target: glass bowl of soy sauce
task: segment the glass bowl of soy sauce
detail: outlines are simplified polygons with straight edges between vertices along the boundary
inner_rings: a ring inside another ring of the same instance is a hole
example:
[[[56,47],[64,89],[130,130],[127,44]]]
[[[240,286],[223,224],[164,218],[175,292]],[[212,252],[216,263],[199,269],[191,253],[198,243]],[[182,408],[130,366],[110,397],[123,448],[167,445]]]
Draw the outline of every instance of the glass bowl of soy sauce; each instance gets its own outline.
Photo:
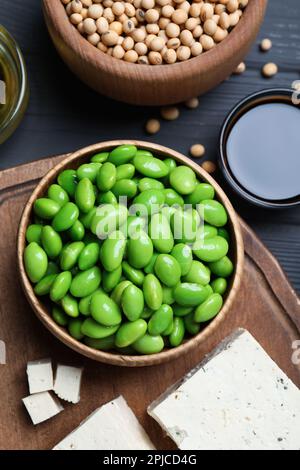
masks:
[[[16,129],[20,123],[26,110],[28,102],[29,95],[27,74],[24,59],[19,47],[13,38],[4,27],[0,24],[0,144],[4,142]]]
[[[237,104],[226,118],[221,130],[219,152],[221,169],[227,181],[236,192],[243,198],[252,203],[265,208],[276,208],[280,209],[294,206],[300,204],[300,90],[279,88],[257,92],[247,97]]]

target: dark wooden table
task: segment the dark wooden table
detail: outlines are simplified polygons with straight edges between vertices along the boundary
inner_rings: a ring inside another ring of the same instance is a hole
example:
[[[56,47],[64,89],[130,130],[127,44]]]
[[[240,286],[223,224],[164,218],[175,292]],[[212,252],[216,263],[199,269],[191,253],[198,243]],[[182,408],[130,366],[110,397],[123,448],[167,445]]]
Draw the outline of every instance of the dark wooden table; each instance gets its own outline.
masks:
[[[182,106],[180,118],[176,121],[162,123],[161,131],[153,137],[146,136],[143,126],[146,120],[159,114],[159,110],[155,109],[129,106],[112,101],[96,94],[81,83],[68,71],[57,55],[49,39],[41,13],[41,2],[37,0],[1,0],[1,12],[0,21],[14,36],[19,43],[25,56],[28,68],[31,92],[31,99],[27,114],[21,126],[11,139],[0,147],[0,169],[57,154],[61,154],[98,141],[116,138],[134,138],[151,140],[174,148],[186,154],[192,144],[200,142],[207,147],[207,159],[217,159],[218,132],[226,115],[236,102],[248,94],[264,88],[278,86],[290,86],[294,80],[300,79],[300,5],[298,0],[270,0],[266,18],[257,42],[246,59],[247,71],[241,76],[233,76],[216,89],[201,98],[201,106],[196,110],[190,111]],[[238,211],[252,227],[271,250],[278,258],[295,288],[300,292],[300,207],[286,211],[266,211],[249,206],[236,198],[222,180],[221,176],[217,175]],[[259,71],[266,61],[275,61],[279,66],[280,73],[271,80],[263,79]],[[259,40],[264,37],[271,38],[274,45],[272,50],[266,54],[261,53],[258,48]]]

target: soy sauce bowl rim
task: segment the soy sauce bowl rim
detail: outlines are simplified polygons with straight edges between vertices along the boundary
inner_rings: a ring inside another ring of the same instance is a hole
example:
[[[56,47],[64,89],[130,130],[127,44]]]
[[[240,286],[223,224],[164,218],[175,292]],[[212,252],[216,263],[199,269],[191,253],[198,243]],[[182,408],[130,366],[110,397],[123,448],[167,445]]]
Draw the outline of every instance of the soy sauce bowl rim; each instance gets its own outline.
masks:
[[[271,96],[280,98],[281,95],[290,96],[295,92],[300,94],[300,91],[290,88],[284,88],[278,87],[261,90],[248,95],[236,104],[227,115],[222,125],[219,138],[219,165],[226,180],[235,191],[237,193],[244,199],[253,204],[261,207],[273,209],[280,209],[294,207],[300,204],[300,196],[295,196],[294,198],[278,200],[279,201],[273,200],[273,201],[262,198],[246,190],[236,177],[232,173],[228,163],[226,147],[227,140],[230,133],[236,123],[244,113],[243,113],[244,108],[256,101],[259,98]],[[251,106],[244,111],[247,112],[252,108]]]

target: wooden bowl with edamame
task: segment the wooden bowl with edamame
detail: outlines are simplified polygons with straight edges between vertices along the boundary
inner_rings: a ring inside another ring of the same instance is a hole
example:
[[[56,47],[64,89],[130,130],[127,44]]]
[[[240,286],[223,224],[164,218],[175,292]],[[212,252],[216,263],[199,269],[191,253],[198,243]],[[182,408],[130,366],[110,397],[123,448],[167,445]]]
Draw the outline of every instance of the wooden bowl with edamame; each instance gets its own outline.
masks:
[[[204,342],[224,321],[239,290],[244,258],[243,243],[238,218],[226,195],[213,178],[189,158],[171,149],[148,142],[119,140],[99,143],[74,152],[48,172],[35,189],[25,207],[20,222],[17,247],[19,271],[24,292],[38,318],[59,340],[82,355],[101,362],[130,367],[154,365],[169,361],[192,350]],[[115,203],[115,197],[127,195],[130,202],[147,212],[128,215],[127,206]],[[103,223],[102,208],[107,210],[105,216],[119,222],[115,229],[107,228],[108,219]],[[133,236],[130,227],[136,228],[139,223],[141,229],[138,237]],[[198,245],[195,233],[199,233],[200,227],[203,231]],[[193,231],[187,233],[188,220],[192,223]],[[176,227],[185,227],[177,237]],[[183,204],[192,204],[187,213]],[[102,209],[95,213],[99,203]]]
[[[47,27],[53,42],[60,56],[70,69],[84,82],[93,89],[116,100],[138,105],[165,105],[181,102],[202,94],[215,87],[229,76],[243,60],[254,41],[263,20],[268,0],[250,0],[237,24],[224,39],[209,50],[187,60],[180,61],[158,65],[150,65],[138,63],[135,58],[128,57],[128,61],[113,57],[96,47],[80,34],[76,26],[70,23],[65,7],[60,0],[43,0],[44,15]],[[186,52],[187,46],[183,46],[182,52]],[[211,40],[211,36],[206,35],[206,40]],[[131,53],[137,54],[132,48]],[[190,36],[190,30],[185,34]],[[142,46],[140,41],[138,51]],[[157,36],[156,41],[161,39]],[[169,50],[174,51],[171,46]]]

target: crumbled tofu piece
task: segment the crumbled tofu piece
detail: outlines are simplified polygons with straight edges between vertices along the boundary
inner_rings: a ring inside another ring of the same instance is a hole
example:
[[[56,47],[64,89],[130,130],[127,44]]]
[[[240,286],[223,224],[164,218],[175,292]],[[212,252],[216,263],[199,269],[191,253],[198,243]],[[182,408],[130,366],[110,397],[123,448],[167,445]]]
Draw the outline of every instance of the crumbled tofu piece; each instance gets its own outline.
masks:
[[[23,402],[30,416],[32,421],[35,425],[47,420],[61,412],[63,408],[59,402],[51,396],[50,392],[41,392],[26,397],[22,399]]]
[[[153,445],[145,431],[139,423],[136,417],[122,396],[119,397],[104,405],[93,413],[77,428],[59,443],[55,446],[53,450],[155,450]]]
[[[56,375],[54,385],[54,391],[60,398],[64,400],[75,404],[80,401],[80,392],[81,380],[83,369],[59,364],[57,367]]]
[[[53,374],[51,360],[49,359],[45,359],[43,360],[28,362],[27,367],[27,372],[30,395],[31,394],[52,390],[53,388]]]
[[[264,450],[279,449],[300,449],[300,391],[270,357],[249,332],[239,329],[217,347],[217,349],[179,383],[175,385],[149,407],[148,412],[159,423],[180,449],[187,450],[191,449],[195,450],[206,449],[235,450],[260,449]]]

